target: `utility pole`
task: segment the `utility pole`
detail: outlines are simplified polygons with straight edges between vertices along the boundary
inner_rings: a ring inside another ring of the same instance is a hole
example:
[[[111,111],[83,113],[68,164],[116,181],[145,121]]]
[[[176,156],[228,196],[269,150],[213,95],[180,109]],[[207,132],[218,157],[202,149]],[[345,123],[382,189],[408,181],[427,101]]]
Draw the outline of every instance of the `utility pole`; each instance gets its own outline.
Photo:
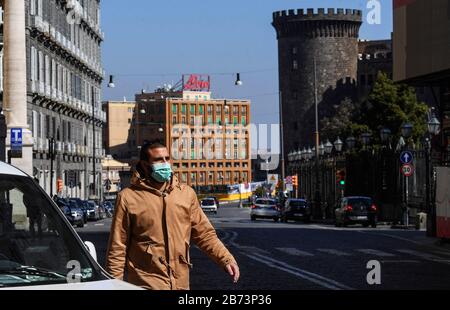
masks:
[[[280,122],[280,133],[281,141],[280,145],[281,161],[281,179],[282,191],[284,194],[285,190],[285,165],[284,144],[284,139],[283,118],[283,113],[282,102],[283,104],[282,97],[282,91],[279,91],[279,110],[280,118],[279,116]]]
[[[316,69],[317,71],[316,60],[315,56],[313,60],[314,72],[314,93],[315,115],[315,153],[316,151],[315,158],[315,173],[316,177],[315,188],[315,195],[316,205],[314,214],[317,218],[320,213],[321,202],[320,187],[320,176],[319,165],[320,157],[319,159],[320,154],[319,149],[320,140],[319,125],[318,100],[317,87],[317,76]]]

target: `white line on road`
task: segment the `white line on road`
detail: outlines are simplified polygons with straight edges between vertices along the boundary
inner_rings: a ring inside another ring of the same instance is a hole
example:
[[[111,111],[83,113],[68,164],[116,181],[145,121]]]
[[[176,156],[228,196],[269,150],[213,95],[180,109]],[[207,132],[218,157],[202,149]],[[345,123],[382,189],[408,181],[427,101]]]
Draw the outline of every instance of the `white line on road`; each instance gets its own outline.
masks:
[[[384,257],[394,257],[397,255],[389,253],[378,250],[372,249],[358,249],[357,251],[365,254],[377,256]]]
[[[416,256],[429,261],[438,262],[448,264],[450,264],[450,260],[447,260],[429,253],[425,253],[410,249],[400,249],[395,251],[414,256]]]
[[[421,263],[420,261],[416,260],[380,260],[380,263]]]
[[[97,223],[99,224],[94,224],[94,226],[103,226],[106,224],[102,223]]]
[[[295,248],[276,248],[276,250],[286,253],[290,255],[299,256],[305,256],[310,257],[314,256],[314,254],[304,251],[299,250]]]
[[[251,253],[242,252],[242,254],[254,260],[276,269],[281,270],[294,275],[326,288],[334,290],[351,290],[352,288],[331,279],[326,278],[317,274],[292,266],[279,260],[262,254],[255,253],[249,254]],[[235,241],[238,236],[237,232],[231,232],[232,236],[229,241],[230,244],[239,249],[243,247],[238,244]]]
[[[329,254],[340,256],[350,256],[351,254],[338,250],[334,249],[317,249],[317,251]]]
[[[298,268],[292,266],[279,260],[275,260],[270,257],[264,256],[256,253],[252,255],[250,254],[243,254],[252,259],[260,262],[270,267],[278,269],[297,276],[304,279],[323,287],[333,290],[351,290],[352,288],[331,279],[326,278],[314,273]]]

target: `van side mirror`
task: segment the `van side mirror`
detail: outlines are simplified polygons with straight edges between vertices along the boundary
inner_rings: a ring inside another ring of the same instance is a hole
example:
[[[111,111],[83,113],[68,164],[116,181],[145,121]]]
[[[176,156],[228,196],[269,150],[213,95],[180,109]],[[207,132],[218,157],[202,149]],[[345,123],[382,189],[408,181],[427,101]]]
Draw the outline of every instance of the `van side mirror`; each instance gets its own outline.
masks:
[[[86,246],[89,252],[94,259],[96,262],[97,260],[97,255],[95,246],[92,242],[88,241],[85,241],[84,243]]]

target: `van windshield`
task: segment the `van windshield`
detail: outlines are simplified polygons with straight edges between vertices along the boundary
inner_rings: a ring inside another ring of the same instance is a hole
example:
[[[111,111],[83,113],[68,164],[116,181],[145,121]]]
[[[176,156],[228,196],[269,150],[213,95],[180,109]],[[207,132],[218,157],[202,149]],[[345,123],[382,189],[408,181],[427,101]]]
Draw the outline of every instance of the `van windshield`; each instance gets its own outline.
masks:
[[[52,204],[48,197],[44,195],[31,179],[25,177],[0,174],[0,287],[71,283],[92,281],[106,279],[89,259],[75,235]],[[67,213],[69,210],[60,210]]]

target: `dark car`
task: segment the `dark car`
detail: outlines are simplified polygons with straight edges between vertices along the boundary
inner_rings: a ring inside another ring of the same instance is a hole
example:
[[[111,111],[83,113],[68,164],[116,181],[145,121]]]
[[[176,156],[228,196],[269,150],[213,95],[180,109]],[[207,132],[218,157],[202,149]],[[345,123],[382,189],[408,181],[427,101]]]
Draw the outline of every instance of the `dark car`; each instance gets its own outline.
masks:
[[[67,206],[62,207],[61,209],[66,217],[70,223],[71,224],[81,228],[84,227],[83,213],[82,209],[75,206],[65,205]]]
[[[70,201],[68,202],[72,205],[70,206],[75,206],[81,209],[83,213],[83,217],[84,223],[87,223],[88,217],[87,206],[81,199],[77,198],[72,198],[68,200]]]
[[[335,224],[337,227],[344,226],[344,227],[351,224],[361,224],[365,227],[372,226],[370,227],[376,228],[377,224],[377,207],[373,202],[372,198],[368,197],[354,196],[352,197],[347,197],[341,198],[338,204],[338,207],[335,211],[336,221],[335,219]]]
[[[281,217],[281,221],[286,223],[290,220],[296,221],[301,220],[308,223],[311,219],[311,209],[307,201],[303,199],[287,199],[283,208],[282,209]]]
[[[88,205],[87,209],[88,215],[88,219],[91,220],[97,221],[100,220],[100,211],[98,207],[94,201],[88,201]]]

